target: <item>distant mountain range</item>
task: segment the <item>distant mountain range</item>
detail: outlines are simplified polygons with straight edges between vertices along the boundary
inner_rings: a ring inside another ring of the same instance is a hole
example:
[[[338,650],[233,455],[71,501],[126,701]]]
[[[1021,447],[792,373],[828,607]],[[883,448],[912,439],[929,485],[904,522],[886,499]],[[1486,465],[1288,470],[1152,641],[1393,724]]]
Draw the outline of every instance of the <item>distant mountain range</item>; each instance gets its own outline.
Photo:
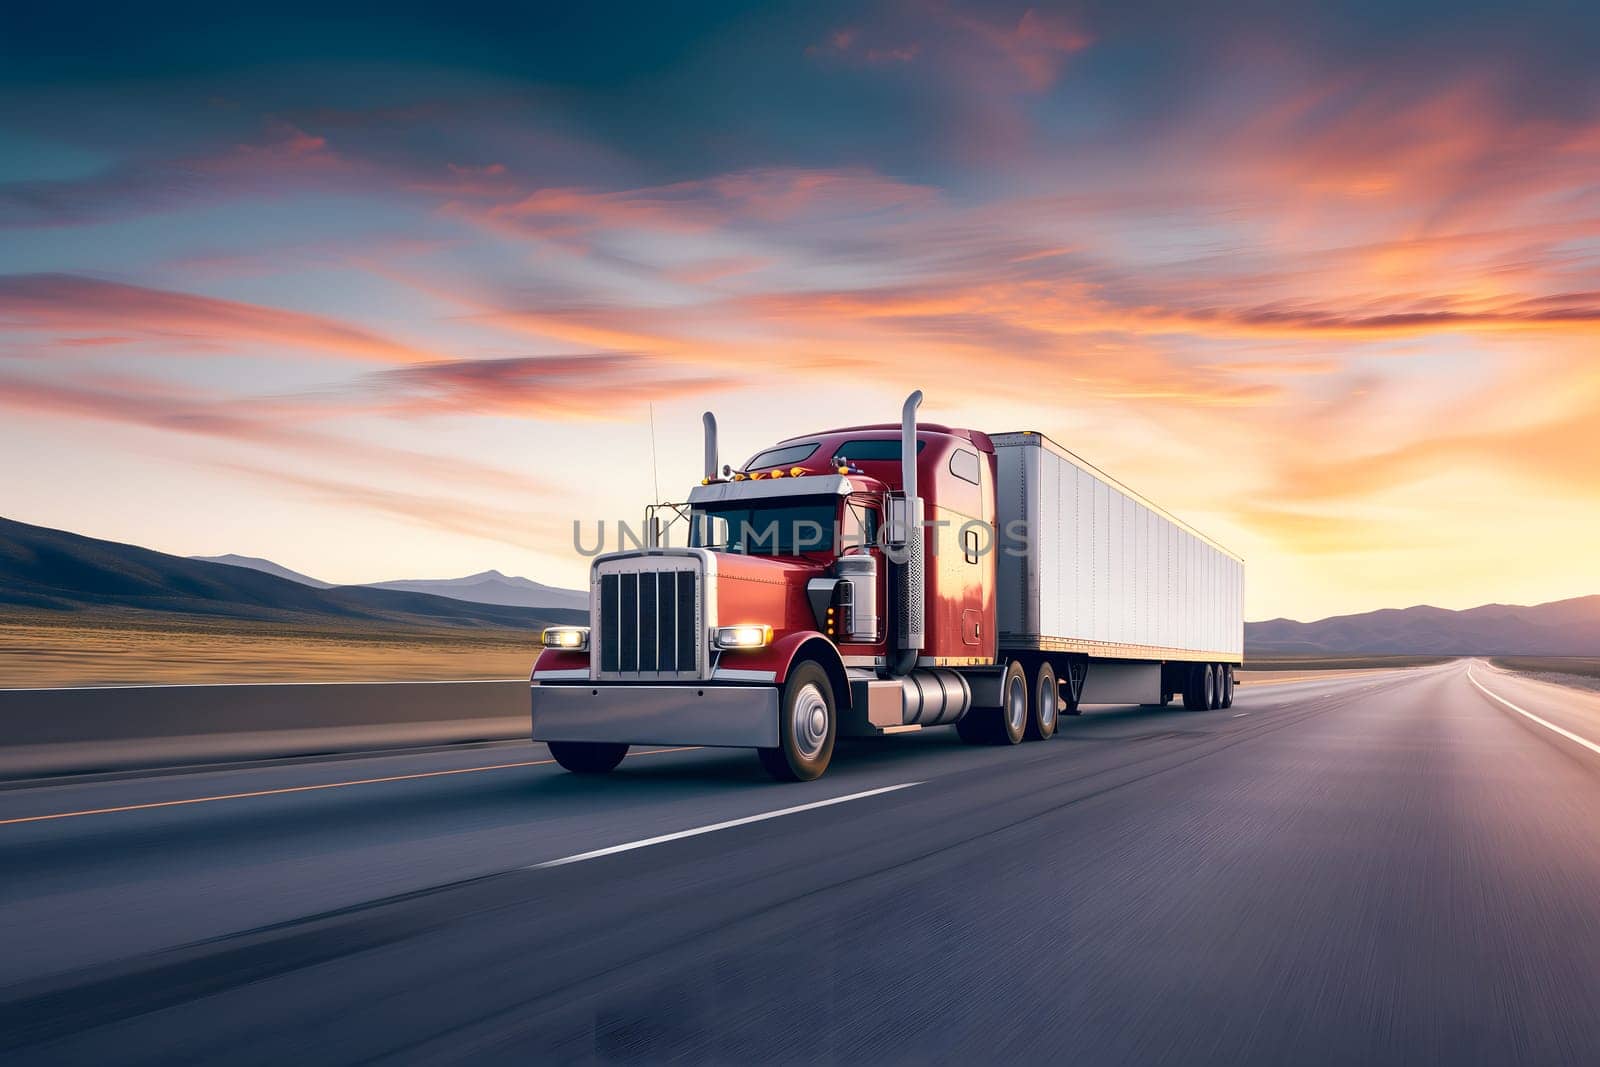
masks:
[[[588,611],[588,593],[549,586],[521,577],[507,576],[496,569],[454,579],[415,579],[368,583],[358,587],[430,594],[476,603],[521,607],[540,610]],[[284,567],[272,561],[257,557],[229,555],[190,558],[269,573],[319,589],[337,588],[331,584]]]
[[[1305,623],[1282,619],[1245,624],[1246,654],[1404,654],[1600,656],[1600,596],[1590,596],[1530,606],[1492,604],[1458,612],[1429,606],[1381,610]]]
[[[389,627],[492,627],[533,629],[551,622],[579,622],[585,613],[562,609],[540,609],[470,601],[412,591],[351,586],[321,588],[256,568],[178,557],[138,547],[0,519],[0,606],[67,612],[135,612],[305,624],[350,623]]]

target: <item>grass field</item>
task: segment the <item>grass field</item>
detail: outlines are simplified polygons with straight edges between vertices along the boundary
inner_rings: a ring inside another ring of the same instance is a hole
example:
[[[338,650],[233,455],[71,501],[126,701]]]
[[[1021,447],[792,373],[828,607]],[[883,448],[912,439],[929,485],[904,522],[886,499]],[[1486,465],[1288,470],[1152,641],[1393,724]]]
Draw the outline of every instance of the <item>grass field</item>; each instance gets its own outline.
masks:
[[[1244,672],[1265,671],[1363,670],[1428,666],[1444,663],[1453,657],[1439,656],[1381,655],[1284,656],[1247,654],[1242,668]]]
[[[0,614],[0,688],[127,684],[316,681],[407,681],[527,677],[540,648],[536,631],[458,628],[378,630],[361,627],[302,626],[175,617],[90,617],[29,612]]]

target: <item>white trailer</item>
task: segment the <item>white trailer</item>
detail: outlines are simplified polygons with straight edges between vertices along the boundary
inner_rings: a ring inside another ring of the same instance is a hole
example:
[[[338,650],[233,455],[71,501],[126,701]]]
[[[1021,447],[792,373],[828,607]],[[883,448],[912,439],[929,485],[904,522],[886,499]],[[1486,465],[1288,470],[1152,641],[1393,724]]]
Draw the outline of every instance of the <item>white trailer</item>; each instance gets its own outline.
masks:
[[[1023,432],[993,435],[997,461],[996,516],[1001,536],[1018,547],[998,556],[996,577],[997,629],[1002,650],[1072,656],[1074,703],[1164,703],[1182,693],[1188,706],[1229,705],[1234,671],[1243,656],[1243,559],[1039,433]]]

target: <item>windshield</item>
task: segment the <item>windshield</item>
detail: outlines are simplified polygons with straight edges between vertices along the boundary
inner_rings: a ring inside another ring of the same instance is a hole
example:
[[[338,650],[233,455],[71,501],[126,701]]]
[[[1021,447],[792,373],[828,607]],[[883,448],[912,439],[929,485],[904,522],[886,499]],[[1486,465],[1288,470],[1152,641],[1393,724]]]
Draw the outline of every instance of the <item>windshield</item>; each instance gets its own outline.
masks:
[[[758,454],[749,461],[743,469],[748,470],[776,466],[780,467],[802,462],[814,454],[819,446],[817,441],[776,447]]]
[[[764,556],[797,555],[812,552],[833,552],[837,506],[832,498],[804,503],[780,502],[764,505],[743,504],[696,509],[696,516],[709,516],[728,520],[727,545],[707,544],[705,531],[708,524],[700,520],[691,524],[691,545],[697,547],[719,547],[735,553]]]

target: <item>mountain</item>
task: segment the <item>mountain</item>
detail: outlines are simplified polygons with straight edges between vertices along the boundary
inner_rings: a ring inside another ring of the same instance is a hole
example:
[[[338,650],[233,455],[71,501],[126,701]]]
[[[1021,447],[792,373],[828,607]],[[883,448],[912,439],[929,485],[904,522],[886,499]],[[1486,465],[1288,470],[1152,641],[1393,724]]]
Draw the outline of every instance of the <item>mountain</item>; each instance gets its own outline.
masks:
[[[555,608],[578,611],[588,611],[588,592],[544,585],[523,577],[507,576],[496,570],[495,569],[457,579],[421,579],[370,583],[369,588],[426,593],[474,602],[542,609]]]
[[[1457,612],[1430,606],[1381,610],[1305,623],[1282,619],[1245,624],[1246,654],[1322,654],[1326,653],[1591,656],[1600,655],[1600,596],[1590,596],[1531,606],[1492,604]]]
[[[251,569],[276,576],[318,589],[334,588],[333,584],[322,581],[292,570],[267,559],[233,554],[225,554],[216,556],[192,556],[187,558],[195,560]]]
[[[368,583],[354,587],[421,593],[477,603],[528,608],[535,610],[557,610],[587,612],[588,592],[544,585],[522,577],[508,576],[495,569],[456,579],[415,579]],[[229,554],[188,558],[256,570],[320,589],[340,588],[262,558]]]
[[[476,603],[427,594],[356,586],[321,589],[247,567],[183,558],[138,547],[0,519],[0,605],[65,612],[130,611],[304,624],[334,623],[392,627],[492,627],[532,629],[550,622],[580,622],[581,613]]]

